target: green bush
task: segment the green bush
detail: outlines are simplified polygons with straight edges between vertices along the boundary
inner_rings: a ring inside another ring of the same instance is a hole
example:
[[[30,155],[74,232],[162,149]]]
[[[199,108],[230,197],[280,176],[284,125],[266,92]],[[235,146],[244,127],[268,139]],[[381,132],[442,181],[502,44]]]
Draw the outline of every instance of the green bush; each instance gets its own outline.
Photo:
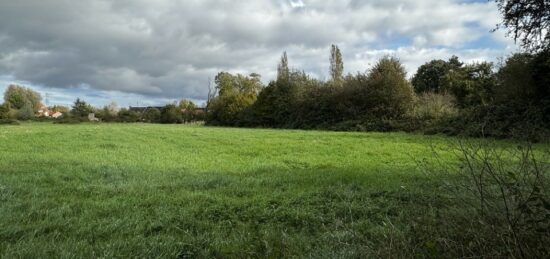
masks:
[[[132,123],[139,122],[140,120],[140,114],[134,111],[122,108],[118,113],[117,118],[118,123],[119,122]]]
[[[35,116],[32,104],[31,105],[30,101],[27,101],[23,107],[17,111],[17,118],[20,120],[29,120],[34,118]]]
[[[7,102],[3,103],[5,104],[0,105],[0,119],[6,119],[10,118],[10,114],[11,108],[9,103]]]
[[[181,110],[175,105],[171,104],[169,104],[164,107],[161,112],[160,122],[166,124],[171,124],[182,123],[183,121]]]
[[[10,119],[0,119],[0,125],[20,125],[20,122],[18,120]]]
[[[449,94],[438,94],[430,92],[420,94],[416,99],[413,111],[413,116],[419,119],[426,120],[438,120],[455,116],[458,112],[458,109],[454,105],[455,100],[453,96]]]
[[[371,69],[368,75],[366,88],[367,92],[363,101],[368,107],[368,113],[374,117],[387,119],[398,118],[410,112],[413,106],[413,91],[411,86],[406,77],[405,69],[396,58],[388,57],[384,57]]]
[[[159,109],[153,108],[147,108],[143,113],[142,117],[144,122],[155,123],[156,123],[160,122],[161,118],[161,112]]]

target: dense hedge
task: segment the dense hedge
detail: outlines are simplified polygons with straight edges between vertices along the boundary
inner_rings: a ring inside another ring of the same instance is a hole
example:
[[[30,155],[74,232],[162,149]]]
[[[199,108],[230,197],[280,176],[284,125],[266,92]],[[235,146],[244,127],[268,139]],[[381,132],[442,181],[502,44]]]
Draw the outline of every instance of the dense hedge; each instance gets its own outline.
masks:
[[[208,104],[209,112],[206,123],[210,125],[333,130],[346,131],[402,131],[435,134],[463,135],[479,137],[514,138],[537,140],[548,139],[550,126],[550,55],[548,51],[534,55],[522,53],[510,56],[495,74],[492,63],[476,63],[464,65],[455,56],[448,61],[432,61],[422,66],[412,82],[419,85],[413,85],[407,80],[404,68],[396,58],[384,57],[369,72],[346,76],[337,82],[333,81],[324,82],[311,78],[303,72],[287,72],[258,91],[257,97],[250,96],[256,92],[241,88],[243,81],[251,78],[221,73],[225,77],[234,79],[223,82],[223,86],[217,85],[218,95]],[[434,80],[435,75],[441,80]]]

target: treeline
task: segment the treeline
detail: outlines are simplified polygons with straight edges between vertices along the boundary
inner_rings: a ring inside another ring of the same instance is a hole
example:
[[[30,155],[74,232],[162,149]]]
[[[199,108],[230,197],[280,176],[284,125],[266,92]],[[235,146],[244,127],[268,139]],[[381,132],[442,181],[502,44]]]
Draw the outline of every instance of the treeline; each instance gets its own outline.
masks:
[[[206,124],[229,126],[368,131],[414,131],[428,133],[462,134],[470,136],[482,136],[503,138],[512,137],[538,139],[546,137],[550,128],[550,51],[542,51],[534,54],[524,53],[514,54],[497,66],[489,62],[464,63],[454,56],[447,60],[433,60],[421,66],[411,80],[407,79],[406,71],[398,59],[393,57],[383,57],[372,67],[363,73],[343,75],[344,65],[339,47],[332,45],[330,55],[330,81],[321,81],[308,76],[305,72],[290,68],[287,54],[283,53],[278,69],[278,77],[266,86],[262,85],[259,75],[233,75],[226,72],[219,73],[215,80],[215,93],[209,98]]]
[[[0,107],[0,124],[16,124],[20,121],[34,120],[41,121],[53,121],[57,123],[76,123],[88,121],[115,122],[123,122],[130,123],[135,122],[158,123],[187,123],[199,121],[204,121],[206,116],[204,109],[200,108],[192,101],[184,99],[178,102],[159,107],[139,107],[119,108],[116,103],[112,103],[101,108],[97,108],[78,98],[71,107],[57,105],[49,107],[43,106],[41,94],[26,87],[15,85],[10,85],[4,94],[4,102]]]
[[[189,100],[184,99],[178,102],[165,105],[161,107],[139,107],[119,108],[114,102],[102,108],[95,108],[78,98],[74,103],[70,111],[61,123],[67,122],[68,123],[79,121],[87,121],[92,120],[104,122],[114,122],[133,123],[137,122],[150,123],[176,124],[196,122],[205,120],[205,114],[203,109],[199,108],[196,104]],[[89,117],[91,113],[94,117]]]

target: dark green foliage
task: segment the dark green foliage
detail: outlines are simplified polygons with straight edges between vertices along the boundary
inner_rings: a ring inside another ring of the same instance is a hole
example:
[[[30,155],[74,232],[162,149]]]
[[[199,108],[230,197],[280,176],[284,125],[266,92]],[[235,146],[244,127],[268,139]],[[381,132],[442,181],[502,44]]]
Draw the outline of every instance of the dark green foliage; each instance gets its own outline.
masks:
[[[160,118],[160,122],[166,124],[171,124],[182,123],[183,121],[181,110],[177,106],[173,104],[169,104],[164,107],[161,112]]]
[[[496,75],[497,79],[497,83],[494,90],[494,102],[501,104],[511,101],[518,101],[527,102],[536,98],[536,88],[535,81],[533,77],[533,55],[526,53],[518,53],[508,58],[502,67],[501,67]]]
[[[0,125],[20,125],[19,121],[14,119],[2,118],[0,118]]]
[[[310,128],[338,129],[343,125],[349,125],[349,121],[376,122],[376,124],[382,123],[382,120],[403,118],[413,106],[413,92],[406,78],[404,69],[396,59],[390,58],[384,58],[372,69],[368,75],[360,74],[343,78],[339,87],[335,87],[334,81],[323,83],[308,76],[303,72],[297,71],[290,73],[288,80],[278,80],[270,83],[260,94],[257,101],[250,108],[246,110],[235,125],[289,128]]]
[[[418,93],[429,92],[442,93],[448,91],[445,88],[445,78],[447,74],[452,70],[456,70],[461,68],[463,64],[458,60],[458,57],[454,56],[448,61],[440,60],[433,60],[419,67],[417,71],[412,80],[412,83],[416,92]]]
[[[532,64],[533,75],[533,79],[535,86],[535,95],[534,100],[538,102],[550,102],[550,48],[535,55]]]
[[[10,104],[11,103],[5,102],[4,104],[0,105],[0,119],[8,119],[10,114],[11,109]]]
[[[84,101],[79,98],[77,98],[74,103],[71,110],[71,115],[78,118],[84,118],[88,116],[89,114],[94,112],[94,110],[92,106],[88,104]]]
[[[118,113],[118,119],[116,119],[120,122],[131,123],[140,122],[140,117],[141,117],[139,113],[128,109],[122,108]]]
[[[142,117],[144,122],[155,123],[156,123],[160,122],[161,116],[161,112],[159,109],[155,108],[147,108],[143,113]]]
[[[373,116],[387,119],[403,117],[408,112],[412,109],[413,101],[413,95],[412,88],[406,78],[406,73],[404,68],[396,58],[386,57],[380,60],[370,71],[367,78],[367,82],[368,93],[365,97],[364,102],[368,104],[369,113]]]
[[[493,96],[493,90],[495,87],[495,76],[492,70],[492,63],[482,62],[480,63],[468,64],[459,69],[450,71],[446,74],[445,81],[445,88],[449,90],[455,97],[458,106],[464,108],[464,107],[480,105],[486,105],[492,102]]]

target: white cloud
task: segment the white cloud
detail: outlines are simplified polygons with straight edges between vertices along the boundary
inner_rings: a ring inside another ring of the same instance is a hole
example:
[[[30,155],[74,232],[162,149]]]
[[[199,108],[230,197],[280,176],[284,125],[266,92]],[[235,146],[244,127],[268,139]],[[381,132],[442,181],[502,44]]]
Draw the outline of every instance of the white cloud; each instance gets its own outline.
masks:
[[[142,95],[160,100],[177,96],[199,99],[205,98],[208,78],[223,70],[242,73],[259,72],[266,82],[274,77],[276,65],[281,52],[287,50],[293,66],[311,73],[320,78],[326,77],[328,68],[328,49],[331,43],[339,44],[345,56],[346,70],[350,72],[363,71],[381,55],[388,54],[399,56],[411,73],[417,66],[433,58],[447,58],[454,54],[467,60],[482,59],[492,60],[515,49],[512,43],[502,32],[490,33],[500,19],[495,4],[491,2],[463,2],[456,0],[274,0],[258,1],[202,0],[83,0],[79,1],[27,0],[10,1],[0,0],[0,74],[38,86],[74,89],[84,85],[90,86],[81,93],[86,94],[95,90]],[[489,43],[476,47],[475,42],[489,39]]]

